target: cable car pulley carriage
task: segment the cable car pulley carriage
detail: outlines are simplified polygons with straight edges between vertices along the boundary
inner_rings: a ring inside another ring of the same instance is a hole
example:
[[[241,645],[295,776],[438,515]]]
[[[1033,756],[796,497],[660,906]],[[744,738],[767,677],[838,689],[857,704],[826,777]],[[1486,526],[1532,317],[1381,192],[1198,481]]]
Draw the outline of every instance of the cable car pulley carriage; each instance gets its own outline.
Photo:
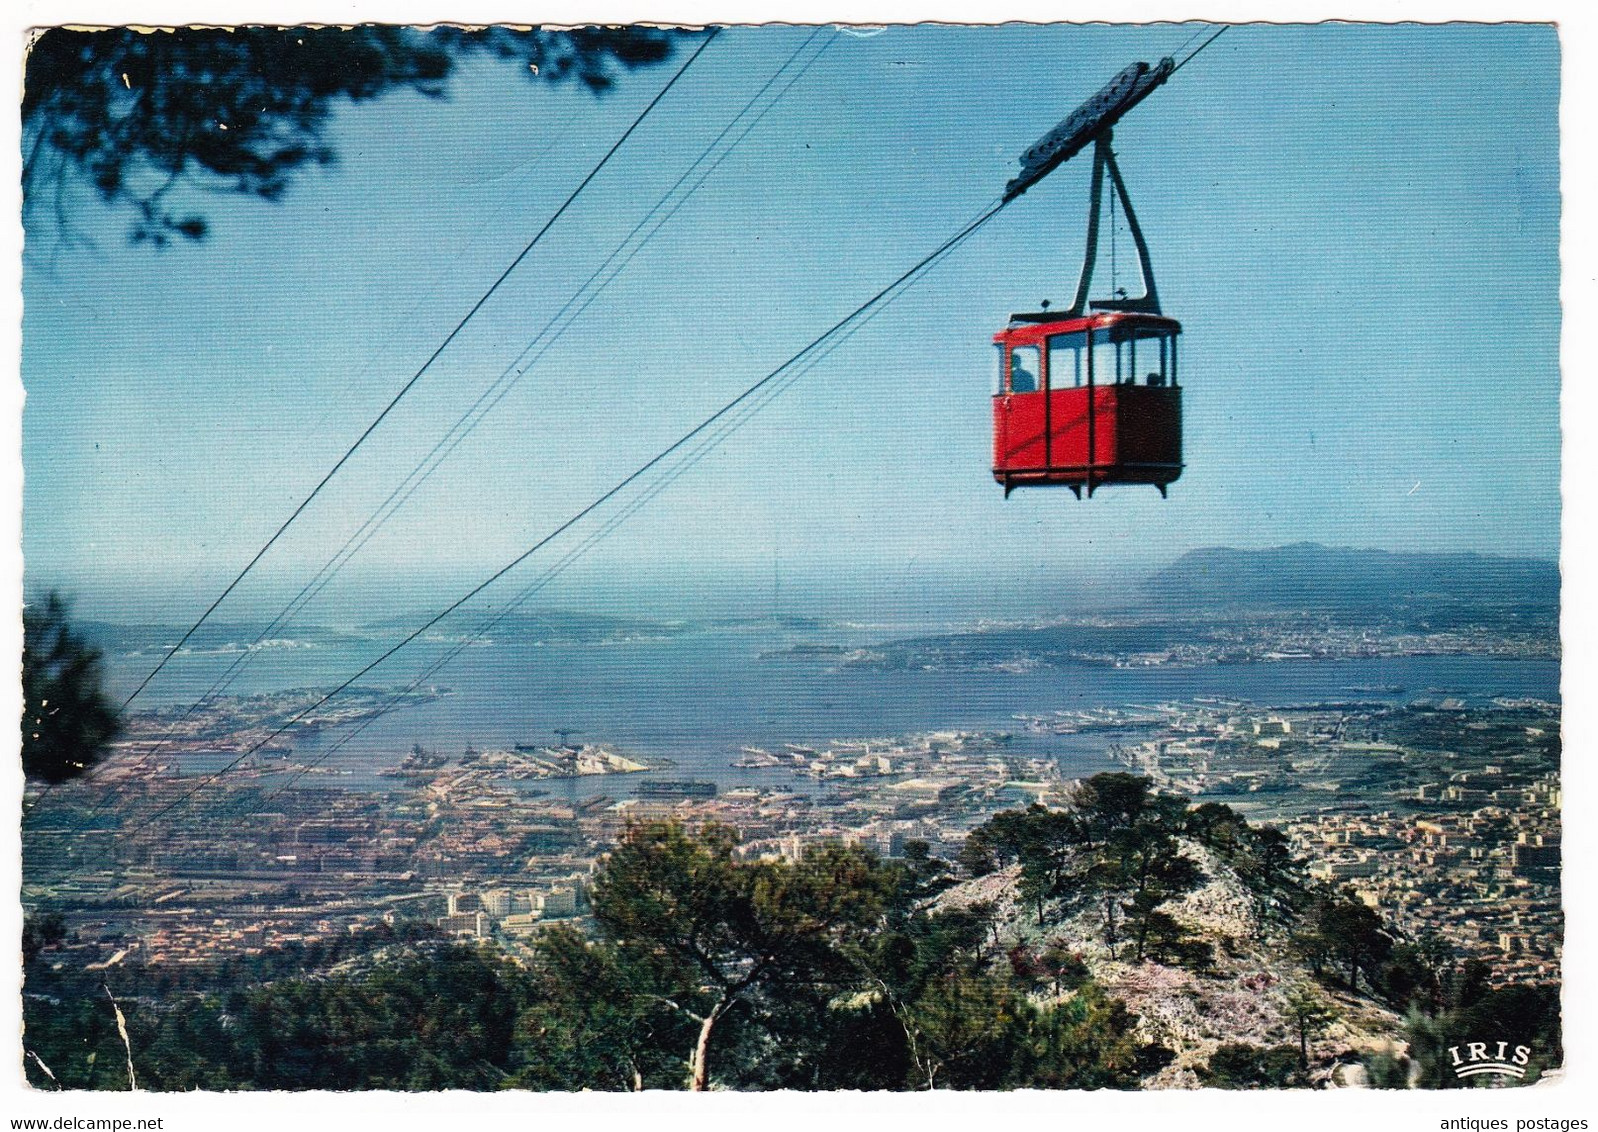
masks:
[[[1155,65],[1134,62],[1023,155],[1021,172],[1006,186],[1005,201],[1012,199],[1092,142],[1094,155],[1089,218],[1081,273],[1070,309],[1013,314],[1007,326],[993,337],[999,353],[998,386],[993,398],[994,444],[993,475],[1008,494],[1020,486],[1064,485],[1079,497],[1107,484],[1150,484],[1164,494],[1182,472],[1181,407],[1177,362],[1178,323],[1161,312],[1149,253],[1111,147],[1112,124],[1171,76],[1176,64],[1168,56]],[[1137,252],[1144,293],[1130,297],[1118,289],[1107,299],[1089,301],[1106,180],[1109,184],[1112,221],[1118,199]]]

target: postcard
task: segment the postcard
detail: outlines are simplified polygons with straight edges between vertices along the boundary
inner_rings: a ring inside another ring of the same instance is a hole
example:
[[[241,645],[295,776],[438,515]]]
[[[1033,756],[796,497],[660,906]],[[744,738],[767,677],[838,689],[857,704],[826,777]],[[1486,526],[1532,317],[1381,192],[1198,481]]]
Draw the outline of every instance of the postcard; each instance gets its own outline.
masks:
[[[17,1065],[29,1102],[100,1094],[1045,1093],[1215,1090],[1556,1098],[1566,1065],[1561,523],[1561,32],[1553,23],[1228,23],[42,25],[28,33],[21,87],[21,963]]]

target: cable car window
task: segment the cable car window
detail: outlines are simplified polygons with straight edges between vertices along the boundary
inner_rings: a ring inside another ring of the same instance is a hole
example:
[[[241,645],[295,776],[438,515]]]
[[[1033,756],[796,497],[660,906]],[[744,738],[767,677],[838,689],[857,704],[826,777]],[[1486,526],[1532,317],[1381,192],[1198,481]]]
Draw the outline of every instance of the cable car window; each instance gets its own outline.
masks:
[[[1120,379],[1118,343],[1111,341],[1109,335],[1101,331],[1093,335],[1092,358],[1092,380],[1097,385],[1117,384]]]
[[[1047,341],[1048,349],[1049,383],[1051,389],[1080,387],[1086,383],[1086,361],[1084,354],[1086,347],[1086,333],[1079,333],[1050,336]]]
[[[1006,349],[1003,344],[995,344],[995,364],[993,372],[992,390],[993,394],[998,395],[1004,392],[1004,372]]]
[[[1132,368],[1128,379],[1134,383],[1140,382],[1149,386],[1158,387],[1174,383],[1171,347],[1172,337],[1166,330],[1139,330],[1130,344],[1134,351]]]
[[[1013,347],[1010,354],[1009,375],[1009,392],[1014,393],[1025,393],[1038,391],[1039,385],[1040,363],[1040,349],[1036,346]]]

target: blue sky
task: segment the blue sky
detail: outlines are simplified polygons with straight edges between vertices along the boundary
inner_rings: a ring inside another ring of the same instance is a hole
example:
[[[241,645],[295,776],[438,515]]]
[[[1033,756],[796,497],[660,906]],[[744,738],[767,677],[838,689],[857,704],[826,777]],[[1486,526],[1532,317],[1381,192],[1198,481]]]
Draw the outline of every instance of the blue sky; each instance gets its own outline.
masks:
[[[1084,232],[1088,161],[1072,162],[1017,202],[918,286],[592,553],[562,584],[573,594],[767,589],[777,560],[790,590],[870,587],[886,602],[939,585],[1000,591],[1111,586],[1194,547],[1295,542],[1553,556],[1559,548],[1558,39],[1548,26],[1234,27],[1116,129],[1116,149],[1151,247],[1165,311],[1183,322],[1187,470],[1164,502],[1152,489],[1119,489],[1078,504],[1066,491],[1019,491],[1006,502],[988,472],[990,338],[1010,311],[1069,301]],[[64,585],[98,613],[125,601],[184,620],[247,561],[665,81],[676,62],[630,75],[611,98],[529,83],[507,66],[472,67],[442,104],[402,94],[339,113],[332,132],[341,163],[298,180],[281,204],[204,197],[212,239],[159,254],[126,245],[125,218],[84,199],[76,220],[95,247],[59,247],[49,226],[30,233],[24,281],[24,548],[29,585]],[[348,585],[328,591],[325,620],[358,595],[423,600],[487,574],[858,304],[998,194],[1022,149],[1130,60],[1176,52],[1197,26],[904,28],[837,40],[643,253],[350,566]],[[238,608],[269,601],[322,563],[810,31],[754,27],[726,32],[242,588]]]

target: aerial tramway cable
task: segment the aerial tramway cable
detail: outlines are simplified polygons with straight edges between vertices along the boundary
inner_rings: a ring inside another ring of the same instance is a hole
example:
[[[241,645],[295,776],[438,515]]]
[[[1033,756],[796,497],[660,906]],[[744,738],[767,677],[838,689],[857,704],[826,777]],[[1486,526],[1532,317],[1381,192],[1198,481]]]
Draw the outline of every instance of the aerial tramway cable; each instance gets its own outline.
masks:
[[[145,818],[135,829],[141,828],[168,813],[235,768],[308,715],[317,710],[525,562],[530,557],[744,405],[905,284],[970,237],[1009,204],[1010,200],[997,200],[964,227],[773,370],[744,390],[536,541],[532,545],[323,696],[303,708],[233,760],[208,775],[188,791]]]
[[[390,494],[257,635],[251,646],[257,645],[292,621],[407,502],[432,474],[590,306],[603,291],[662,229],[836,40],[828,40],[797,68],[771,99],[750,118],[759,103],[825,29],[816,28],[726,125],[585,281],[535,335],[519,355],[487,388]],[[248,646],[177,719],[150,754],[160,750],[197,709],[227,690],[255,654]],[[711,160],[711,156],[746,117],[742,131]],[[674,202],[673,197],[702,168],[697,177]]]
[[[830,40],[790,76],[779,92],[746,123],[740,134],[709,163],[682,195],[672,202],[675,194],[823,30],[817,28],[727,125],[551,319],[452,427],[339,552],[345,557],[315,584],[299,607],[316,598],[346,561],[364,547],[495,407],[504,400],[522,377],[546,355],[602,293],[692,197],[834,41]],[[642,230],[643,236],[630,248],[626,247]]]
[[[268,551],[413,387],[462,330],[539,242],[718,35],[720,28],[712,28],[688,59],[667,82],[566,199],[402,387],[244,567],[123,702],[122,709],[127,708],[259,562]]]
[[[836,39],[823,43],[820,50],[813,53],[788,79],[774,97],[763,106],[744,126],[732,143],[722,150],[680,197],[672,203],[672,197],[746,116],[777,81],[794,63],[825,28],[818,28],[797,48],[760,89],[729,122],[647,214],[636,225],[578,291],[573,294],[557,314],[549,320],[515,362],[500,374],[500,381],[513,372],[527,354],[550,329],[553,324],[583,296],[583,292],[620,256],[621,261],[600,284],[589,292],[583,302],[553,337],[558,338],[616,276],[676,212],[682,208],[694,193],[763,119],[831,45]],[[199,699],[190,704],[181,717],[168,727],[167,732],[147,755],[152,755],[164,747],[193,712],[229,686],[241,669],[253,656],[252,650],[247,650],[238,656]],[[297,604],[300,609],[331,579],[326,563],[322,571],[302,588],[299,595],[257,636],[256,644],[284,622],[298,610],[292,608]],[[367,530],[376,518],[378,528],[389,518],[436,468],[443,457],[439,457],[407,491],[405,481],[390,495],[389,502],[405,490],[404,497],[379,520],[375,511],[361,530]],[[448,433],[413,471],[412,476],[435,454],[449,442],[449,447],[444,453],[444,457],[465,438],[463,432],[451,441]],[[629,250],[626,245],[670,202],[670,207],[647,233]],[[552,338],[545,342],[542,350],[524,365],[515,376],[519,377],[537,361],[553,342]],[[477,403],[457,423],[457,427],[494,391],[497,380],[478,399]],[[115,797],[108,793],[91,813],[98,814],[108,807]],[[340,553],[350,548],[362,531],[358,531],[346,541]],[[494,403],[498,402],[510,390],[506,387],[501,389]],[[373,529],[368,531],[360,546],[376,533]],[[467,431],[481,420],[483,413],[479,413],[477,419],[468,426]],[[332,573],[336,573],[344,562],[333,565]],[[316,590],[307,595],[314,585]],[[359,551],[359,544],[353,549]],[[380,714],[392,709],[386,708]]]
[[[888,308],[915,280],[910,280],[823,348],[720,424],[719,428],[675,465],[650,482],[640,494],[526,586],[501,609],[488,615],[479,625],[432,662],[405,687],[391,695],[384,706],[348,730],[342,737],[305,766],[298,768],[262,800],[262,805],[282,795],[313,769],[330,760],[380,718],[398,708],[408,696],[430,680],[469,647],[478,642],[568,568],[699,463],[748,420]],[[952,245],[924,269],[929,270],[956,247]]]
[[[761,393],[776,394],[822,359],[924,273],[978,231],[1021,194],[1009,190],[949,238],[766,375],[760,378],[505,564],[312,704],[304,707],[226,765],[204,777],[189,790],[145,817],[132,830],[137,831],[176,809],[298,723],[473,600],[557,538],[703,436],[725,438],[753,414],[739,411],[765,404]],[[1227,30],[1224,26],[1168,72],[1173,74]],[[669,469],[658,490],[645,489],[640,507],[676,478]],[[621,520],[607,525],[590,546],[596,544],[637,508],[624,510]],[[529,595],[525,594],[495,616],[500,619]],[[679,475],[703,455],[684,461]]]
[[[1185,66],[1194,58],[1223,34],[1230,25],[1222,25],[1215,33],[1206,40],[1197,48],[1180,60],[1173,68],[1171,74],[1173,76]]]

